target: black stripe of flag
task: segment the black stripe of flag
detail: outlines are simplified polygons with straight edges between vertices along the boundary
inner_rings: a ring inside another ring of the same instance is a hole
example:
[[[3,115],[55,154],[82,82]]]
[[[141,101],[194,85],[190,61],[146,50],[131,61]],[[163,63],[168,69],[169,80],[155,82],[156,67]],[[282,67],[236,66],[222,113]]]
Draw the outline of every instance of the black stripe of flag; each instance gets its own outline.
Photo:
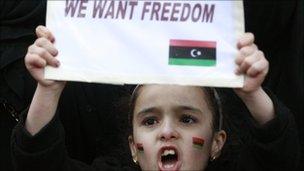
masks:
[[[172,39],[171,41],[170,39],[169,58],[169,64],[172,65],[180,65],[199,66],[215,66],[216,64],[216,42],[214,41],[204,41],[184,40],[180,40]]]

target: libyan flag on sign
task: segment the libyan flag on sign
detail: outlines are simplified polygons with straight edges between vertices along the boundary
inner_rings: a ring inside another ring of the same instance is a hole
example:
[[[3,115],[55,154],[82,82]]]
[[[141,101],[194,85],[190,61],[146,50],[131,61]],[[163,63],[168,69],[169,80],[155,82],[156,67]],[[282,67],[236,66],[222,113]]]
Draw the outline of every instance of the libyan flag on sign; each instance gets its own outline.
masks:
[[[216,42],[214,41],[205,41],[185,40],[181,40],[172,39],[170,40],[169,57],[169,65],[176,65],[197,66],[215,66],[216,64]]]

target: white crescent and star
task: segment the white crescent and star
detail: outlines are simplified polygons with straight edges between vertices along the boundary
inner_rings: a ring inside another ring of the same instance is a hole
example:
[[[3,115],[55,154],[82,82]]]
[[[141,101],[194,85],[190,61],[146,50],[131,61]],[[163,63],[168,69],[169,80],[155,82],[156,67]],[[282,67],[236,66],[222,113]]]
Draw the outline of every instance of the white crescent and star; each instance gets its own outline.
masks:
[[[190,53],[193,58],[197,58],[196,57],[201,55],[201,51],[199,51],[196,49],[192,49]]]

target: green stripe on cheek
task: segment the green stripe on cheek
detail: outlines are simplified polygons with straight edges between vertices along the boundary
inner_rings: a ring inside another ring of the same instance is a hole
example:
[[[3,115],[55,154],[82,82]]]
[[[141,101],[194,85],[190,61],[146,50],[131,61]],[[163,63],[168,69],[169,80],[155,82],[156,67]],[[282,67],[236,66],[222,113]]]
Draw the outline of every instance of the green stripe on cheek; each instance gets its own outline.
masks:
[[[203,149],[203,145],[193,144],[193,147],[197,149]]]

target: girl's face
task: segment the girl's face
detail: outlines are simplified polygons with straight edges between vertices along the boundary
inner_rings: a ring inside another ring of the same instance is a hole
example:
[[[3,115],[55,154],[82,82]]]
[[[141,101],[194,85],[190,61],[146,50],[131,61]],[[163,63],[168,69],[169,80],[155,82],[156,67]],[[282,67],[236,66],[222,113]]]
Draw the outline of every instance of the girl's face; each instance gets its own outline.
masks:
[[[140,88],[137,100],[136,99],[133,117],[133,136],[129,136],[129,143],[131,150],[134,159],[138,161],[141,169],[146,170],[204,170],[211,156],[212,157],[218,155],[224,143],[226,137],[224,132],[215,134],[212,129],[212,113],[205,100],[205,95],[202,89],[198,87],[165,85],[147,85]]]

